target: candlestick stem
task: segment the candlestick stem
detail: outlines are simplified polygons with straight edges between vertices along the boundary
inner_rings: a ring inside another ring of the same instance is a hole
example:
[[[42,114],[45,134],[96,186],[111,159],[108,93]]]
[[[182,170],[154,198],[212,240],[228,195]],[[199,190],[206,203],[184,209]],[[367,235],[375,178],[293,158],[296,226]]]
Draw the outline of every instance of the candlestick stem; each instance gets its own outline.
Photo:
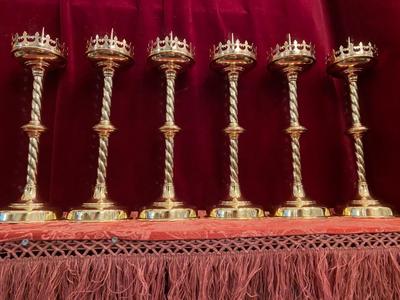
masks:
[[[290,121],[290,128],[287,130],[291,137],[292,156],[293,186],[293,191],[292,191],[294,200],[299,204],[304,201],[305,195],[302,180],[301,161],[300,148],[300,144],[299,140],[301,135],[301,133],[306,129],[299,124],[297,92],[297,79],[298,75],[297,72],[288,72],[287,76],[289,89],[289,99]]]
[[[237,90],[239,76],[239,72],[236,70],[232,70],[228,72],[229,88],[229,121],[230,119],[229,127],[226,128],[226,131],[229,137],[229,145],[230,177],[230,182],[229,195],[233,202],[238,202],[242,195],[241,194],[239,180],[239,169],[238,165],[239,161],[238,156],[238,150],[239,152],[238,143],[239,135],[243,129],[239,126],[238,121],[238,88]]]
[[[358,94],[357,81],[358,77],[356,73],[350,72],[347,75],[347,80],[348,80],[351,104],[352,126],[349,131],[352,136],[354,140],[355,156],[356,159],[357,175],[358,198],[365,204],[371,204],[372,198],[371,198],[366,177],[363,145],[362,138],[363,134],[367,129],[361,124],[360,117],[359,99]],[[374,203],[377,204],[377,200],[373,200]]]
[[[33,206],[37,199],[37,175],[39,151],[39,139],[41,134],[45,129],[41,123],[41,108],[43,85],[43,81],[45,70],[43,66],[32,66],[33,82],[32,98],[31,119],[29,123],[22,128],[27,132],[29,139],[28,158],[26,184],[21,199],[23,201]]]
[[[114,68],[109,66],[103,67],[103,93],[101,114],[101,118],[100,123],[93,128],[98,132],[99,138],[99,149],[98,160],[97,175],[96,184],[94,190],[93,197],[100,205],[109,202],[108,196],[106,179],[107,177],[108,148],[109,142],[109,137],[110,133],[114,131],[114,128],[110,121],[111,106],[111,102],[113,82]]]
[[[176,69],[172,67],[165,69],[166,85],[166,121],[164,126],[159,130],[164,133],[165,141],[164,182],[163,189],[162,198],[168,201],[173,201],[175,198],[175,191],[173,179],[174,175],[174,138],[175,134],[179,131],[179,128],[175,125],[174,120],[175,118],[174,113],[175,107],[174,103],[175,89]]]

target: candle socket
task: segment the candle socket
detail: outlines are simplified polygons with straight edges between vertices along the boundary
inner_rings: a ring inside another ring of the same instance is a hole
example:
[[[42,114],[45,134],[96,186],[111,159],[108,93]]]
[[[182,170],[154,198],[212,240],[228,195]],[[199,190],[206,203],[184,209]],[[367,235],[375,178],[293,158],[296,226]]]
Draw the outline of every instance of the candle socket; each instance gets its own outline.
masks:
[[[162,220],[167,221],[192,219],[197,217],[196,211],[192,208],[188,207],[176,198],[174,184],[174,141],[175,135],[181,130],[175,123],[175,80],[178,73],[183,70],[194,62],[194,55],[192,47],[185,39],[181,40],[171,33],[163,39],[157,37],[155,41],[150,41],[148,49],[148,60],[152,65],[156,66],[164,73],[166,81],[166,117],[165,124],[159,129],[164,136],[165,140],[165,152],[164,181],[162,195],[160,200],[155,202],[149,207],[143,209],[139,215],[139,219],[146,220]]]
[[[286,133],[291,137],[293,181],[292,188],[292,198],[276,210],[275,216],[281,217],[298,218],[312,218],[329,216],[330,212],[327,208],[316,205],[315,201],[308,198],[305,193],[302,181],[301,159],[300,146],[300,138],[302,133],[307,129],[300,125],[299,120],[297,93],[297,79],[299,74],[315,62],[315,52],[314,47],[303,40],[300,44],[297,40],[292,41],[290,33],[282,46],[278,45],[272,50],[268,58],[268,65],[270,69],[278,71],[285,75],[288,83],[289,93],[290,126],[286,129]]]
[[[45,127],[41,123],[41,111],[43,84],[45,72],[51,69],[64,66],[66,53],[64,46],[56,39],[51,39],[49,35],[44,33],[44,27],[41,33],[37,32],[33,35],[29,35],[26,31],[21,35],[15,34],[12,39],[12,53],[19,61],[32,70],[33,80],[31,119],[28,124],[21,127],[27,134],[29,138],[28,160],[26,184],[24,188],[24,192],[19,200],[9,205],[7,209],[0,211],[0,222],[39,222],[55,220],[57,215],[51,210],[38,198],[37,181],[40,135],[45,131]]]
[[[246,41],[243,43],[232,34],[230,39],[213,47],[210,52],[211,60],[211,67],[215,68],[227,76],[229,84],[229,126],[224,130],[229,138],[230,144],[229,149],[230,153],[229,157],[230,161],[230,179],[229,194],[226,200],[222,201],[210,211],[210,217],[221,219],[248,219],[261,218],[265,216],[265,212],[261,208],[254,206],[251,202],[244,199],[240,191],[239,174],[239,169],[238,165],[239,161],[239,146],[238,142],[239,136],[244,130],[238,123],[238,85],[239,75],[244,71],[252,66],[256,63],[256,50],[254,46]]]
[[[107,172],[108,152],[109,136],[115,129],[110,120],[113,77],[116,70],[121,66],[129,64],[133,61],[133,47],[124,39],[120,42],[112,29],[110,36],[106,35],[102,37],[98,35],[88,41],[87,46],[86,54],[89,59],[94,62],[97,68],[102,71],[104,80],[101,116],[100,122],[92,128],[98,133],[99,139],[99,149],[97,175],[96,183],[91,201],[82,204],[81,208],[71,210],[67,215],[67,220],[91,222],[91,221],[102,222],[126,219],[128,216],[126,212],[120,208],[109,198],[107,188]]]
[[[333,50],[327,59],[327,72],[333,76],[345,78],[349,87],[351,110],[352,126],[348,132],[353,137],[357,174],[357,195],[343,211],[343,216],[360,217],[369,217],[374,218],[389,217],[393,216],[392,210],[388,207],[381,204],[380,201],[372,197],[370,193],[366,177],[362,136],[368,130],[361,123],[359,103],[358,88],[357,84],[358,74],[369,67],[375,62],[377,54],[376,47],[370,43],[365,44],[361,42],[358,44],[353,43],[349,37],[347,41],[347,46],[340,46],[338,50]]]

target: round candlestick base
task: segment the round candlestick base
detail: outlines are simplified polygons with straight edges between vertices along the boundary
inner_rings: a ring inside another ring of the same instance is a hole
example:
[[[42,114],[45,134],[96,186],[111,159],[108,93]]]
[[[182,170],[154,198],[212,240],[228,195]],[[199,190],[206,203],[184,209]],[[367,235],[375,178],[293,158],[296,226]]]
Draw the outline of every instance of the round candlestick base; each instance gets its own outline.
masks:
[[[212,218],[223,219],[253,219],[262,218],[265,216],[265,212],[261,208],[253,206],[250,201],[241,200],[233,199],[221,202],[220,205],[212,209],[209,216]]]
[[[279,207],[275,213],[275,217],[296,218],[311,218],[328,217],[331,215],[329,209],[325,207],[319,206],[316,205],[315,201],[306,198],[293,199],[295,200],[286,201],[285,206]]]
[[[165,199],[161,201],[156,202],[155,201],[151,207],[143,209],[139,215],[139,219],[143,220],[156,221],[167,221],[186,220],[193,219],[197,218],[197,213],[193,208],[185,207],[183,203],[178,201]]]
[[[298,207],[288,206],[279,207],[275,214],[276,217],[295,218],[315,218],[326,217],[330,216],[330,212],[328,208],[315,206]]]
[[[105,201],[90,202],[84,203],[81,208],[71,210],[67,215],[66,219],[73,221],[94,222],[104,222],[127,219],[128,217],[127,213],[123,210],[115,206],[114,203],[109,200]]]
[[[79,209],[71,210],[68,214],[66,218],[71,221],[90,222],[104,222],[127,219],[127,213],[120,209],[104,208],[106,209],[96,209]]]
[[[22,222],[29,223],[42,222],[56,220],[56,214],[52,211],[44,209],[35,209],[31,210],[19,209],[12,210],[8,210],[0,211],[0,222],[9,223],[24,223]]]
[[[393,212],[391,208],[384,206],[383,206],[378,202],[380,201],[373,200],[371,201],[376,203],[371,205],[366,205],[360,204],[358,203],[362,200],[353,200],[343,211],[343,216],[347,216],[365,218],[384,218],[393,217]]]

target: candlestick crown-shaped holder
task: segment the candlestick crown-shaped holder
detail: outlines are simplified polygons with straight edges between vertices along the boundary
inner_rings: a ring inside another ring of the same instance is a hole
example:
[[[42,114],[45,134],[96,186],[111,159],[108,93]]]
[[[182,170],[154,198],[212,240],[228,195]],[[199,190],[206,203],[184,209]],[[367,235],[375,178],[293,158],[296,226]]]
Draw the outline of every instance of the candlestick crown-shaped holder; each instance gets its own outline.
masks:
[[[175,194],[174,179],[174,140],[175,134],[179,132],[180,128],[175,123],[175,81],[177,73],[194,62],[194,52],[192,46],[185,39],[181,40],[171,32],[163,39],[157,37],[155,41],[150,42],[148,48],[148,61],[159,68],[165,74],[166,82],[166,118],[165,123],[159,130],[164,134],[165,142],[164,183],[161,198],[149,207],[143,209],[139,215],[139,219],[146,220],[167,221],[192,219],[197,217],[196,211],[177,199]]]
[[[268,56],[268,66],[273,69],[281,70],[285,73],[294,70],[298,72],[303,70],[311,66],[315,61],[315,49],[313,45],[304,41],[300,42],[296,40],[292,40],[290,34],[287,34],[287,40],[281,45],[277,44],[274,49],[273,48]]]
[[[338,50],[332,50],[331,54],[327,58],[327,69],[328,73],[334,76],[347,78],[349,73],[357,73],[362,71],[369,67],[376,61],[377,55],[377,49],[370,41],[366,44],[362,43],[354,44],[349,37],[347,41],[347,46],[341,45]]]
[[[264,217],[264,212],[261,208],[254,206],[251,202],[244,199],[241,193],[239,179],[239,152],[238,143],[239,135],[245,130],[238,124],[238,81],[240,73],[253,66],[256,62],[256,49],[254,45],[247,42],[242,42],[232,34],[230,39],[223,43],[220,42],[217,46],[214,45],[210,52],[211,61],[210,66],[222,72],[228,77],[229,85],[229,124],[225,131],[229,138],[229,145],[230,175],[229,194],[226,200],[222,201],[210,211],[210,217],[222,219],[247,219],[260,218]]]
[[[275,216],[284,217],[311,218],[329,216],[330,214],[328,209],[316,205],[315,201],[311,200],[306,196],[303,185],[302,178],[300,144],[300,136],[306,130],[299,122],[298,104],[297,95],[297,80],[299,73],[312,65],[315,61],[315,53],[314,46],[304,41],[300,42],[296,40],[292,40],[289,33],[286,40],[282,46],[278,45],[270,52],[268,59],[268,65],[270,69],[279,71],[286,76],[288,82],[289,90],[290,126],[285,130],[291,137],[293,182],[292,187],[292,198],[288,201],[276,211]]]
[[[88,222],[95,221],[110,221],[126,219],[128,214],[122,209],[115,205],[108,195],[107,182],[107,170],[108,154],[109,136],[115,129],[110,120],[112,89],[114,72],[120,67],[128,64],[133,61],[133,47],[124,38],[121,42],[111,29],[111,36],[105,35],[102,37],[98,35],[89,39],[87,46],[86,54],[88,58],[95,63],[98,68],[102,70],[104,80],[102,105],[100,122],[92,128],[99,134],[99,147],[97,176],[96,183],[91,201],[82,204],[81,208],[71,210],[67,215],[67,219],[75,221],[84,221]]]
[[[88,58],[96,63],[100,67],[110,64],[115,68],[132,62],[134,54],[132,45],[124,39],[121,42],[115,34],[112,28],[110,36],[106,35],[103,36],[95,35],[95,37],[91,37],[87,42],[86,54]]]
[[[333,50],[327,59],[327,70],[329,74],[338,77],[342,77],[346,79],[349,87],[352,125],[348,132],[352,137],[354,141],[355,160],[357,172],[357,195],[343,211],[343,216],[362,217],[369,217],[376,218],[393,216],[393,212],[390,208],[383,205],[376,199],[371,196],[367,182],[366,175],[362,137],[367,129],[361,122],[357,81],[359,73],[369,67],[375,62],[377,55],[377,48],[369,42],[366,44],[361,42],[357,44],[353,43],[349,37],[347,41],[347,46],[340,46],[338,50]]]
[[[194,62],[194,49],[191,44],[186,41],[186,39],[181,40],[171,32],[170,34],[166,36],[162,39],[158,37],[154,41],[150,41],[148,47],[148,59],[150,63],[159,67],[163,70],[168,67],[172,65],[180,70]]]
[[[41,106],[44,75],[47,70],[63,66],[65,62],[66,53],[64,45],[60,43],[57,39],[51,39],[50,35],[46,34],[43,28],[41,33],[37,32],[32,35],[25,32],[21,35],[17,34],[12,37],[12,48],[11,52],[19,61],[32,70],[33,78],[32,106],[31,111],[31,119],[28,124],[21,127],[27,134],[29,138],[29,142],[27,172],[26,182],[22,196],[19,200],[9,205],[7,209],[0,211],[0,222],[39,222],[52,220],[56,220],[56,215],[53,211],[49,209],[45,203],[41,202],[38,196],[37,179],[39,152],[39,142],[40,136],[46,129],[41,123]]]
[[[15,34],[12,38],[12,49],[11,51],[14,56],[25,65],[30,66],[39,65],[46,68],[46,70],[63,66],[65,64],[67,52],[64,44],[57,39],[52,39],[49,34],[45,34],[44,27],[41,33],[37,32],[35,34],[31,35],[26,32],[19,34]]]
[[[242,42],[238,39],[232,34],[230,38],[225,43],[220,42],[218,45],[214,45],[210,51],[211,67],[215,69],[220,70],[225,73],[227,73],[232,69],[243,71],[255,65],[256,61],[256,47],[248,42],[249,41]]]

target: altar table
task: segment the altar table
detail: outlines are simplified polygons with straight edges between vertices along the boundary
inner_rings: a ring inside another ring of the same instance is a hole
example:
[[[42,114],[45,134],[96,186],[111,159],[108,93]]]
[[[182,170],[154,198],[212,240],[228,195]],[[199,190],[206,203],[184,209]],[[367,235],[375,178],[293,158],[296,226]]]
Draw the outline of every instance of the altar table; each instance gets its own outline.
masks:
[[[270,218],[259,220],[215,220],[203,218],[191,221],[163,222],[147,222],[133,220],[105,223],[76,223],[61,221],[38,224],[18,224],[0,225],[0,299],[400,299],[400,219],[356,219],[341,217],[332,217],[327,219],[293,220]]]

